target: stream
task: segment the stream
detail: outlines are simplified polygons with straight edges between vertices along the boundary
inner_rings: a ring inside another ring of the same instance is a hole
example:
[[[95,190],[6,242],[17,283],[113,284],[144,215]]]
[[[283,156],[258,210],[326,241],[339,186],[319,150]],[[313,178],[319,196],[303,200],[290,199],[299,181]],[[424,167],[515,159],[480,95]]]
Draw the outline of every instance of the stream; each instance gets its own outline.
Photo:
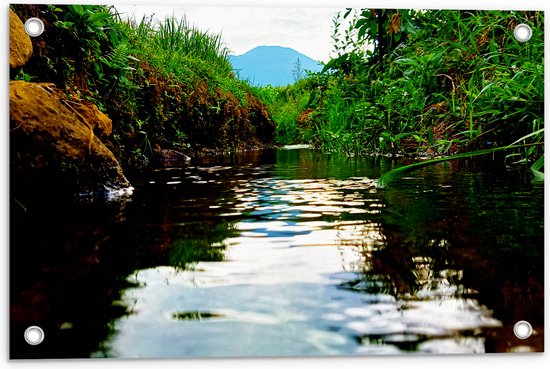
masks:
[[[429,354],[544,351],[544,184],[534,183],[526,168],[507,168],[502,157],[451,161],[418,170],[377,190],[376,178],[403,163],[389,158],[348,158],[340,154],[327,155],[305,147],[258,151],[194,160],[187,166],[160,166],[133,180],[135,190],[132,196],[109,200],[91,199],[62,202],[50,198],[25,213],[12,207],[10,230],[10,352],[12,358],[60,358],[105,357],[128,358],[364,355],[421,353]],[[25,343],[22,332],[30,325],[38,325],[45,331],[45,340],[35,347]],[[527,320],[534,327],[532,336],[524,340],[514,337],[513,326],[518,320]]]

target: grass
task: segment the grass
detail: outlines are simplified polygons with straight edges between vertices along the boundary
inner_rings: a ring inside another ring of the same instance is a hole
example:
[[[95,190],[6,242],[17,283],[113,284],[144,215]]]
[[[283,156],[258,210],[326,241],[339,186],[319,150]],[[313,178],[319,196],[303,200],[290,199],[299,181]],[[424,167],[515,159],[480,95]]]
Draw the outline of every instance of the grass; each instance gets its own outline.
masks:
[[[350,155],[363,154],[429,156],[449,155],[507,146],[522,138],[525,144],[542,143],[544,134],[544,49],[544,12],[498,11],[418,11],[390,9],[375,10],[361,9],[335,17],[334,43],[336,56],[326,65],[322,73],[310,75],[307,80],[287,88],[292,94],[278,95],[278,102],[271,105],[274,112],[282,106],[292,107],[282,116],[274,114],[280,130],[292,133],[291,138],[318,146],[325,151],[342,151]],[[515,153],[532,162],[543,155],[543,145],[518,146]],[[513,28],[520,23],[526,23],[533,29],[533,37],[527,42],[518,42],[513,35]],[[341,19],[346,16],[352,21],[349,29],[341,30]],[[308,111],[308,120],[300,122],[296,117],[300,117],[302,111]],[[285,142],[287,135],[281,135],[280,142]],[[302,105],[296,101],[309,101]]]
[[[532,163],[543,156],[544,118],[543,12],[501,11],[420,11],[389,9],[347,11],[334,18],[334,57],[321,72],[311,74],[290,86],[254,88],[234,77],[222,36],[201,31],[186,19],[168,18],[157,23],[149,19],[121,19],[113,8],[99,5],[51,6],[12,5],[22,16],[31,16],[38,11],[54,28],[44,36],[36,54],[13,78],[56,83],[70,95],[91,100],[115,121],[112,137],[103,138],[118,158],[131,167],[147,166],[156,149],[162,148],[198,152],[214,149],[231,150],[254,147],[274,139],[280,144],[310,143],[326,152],[342,151],[350,155],[394,155],[431,156],[450,155],[507,146],[521,139],[524,146],[509,154],[517,163]],[[530,24],[534,36],[527,42],[518,42],[513,36],[513,28],[520,23]],[[350,20],[348,28],[342,29],[344,19]]]
[[[220,34],[211,34],[201,30],[191,24],[185,17],[180,19],[169,17],[160,22],[156,22],[148,18],[143,18],[137,23],[135,19],[127,20],[125,31],[133,43],[137,56],[155,66],[161,72],[167,75],[171,75],[182,80],[191,80],[195,78],[215,78],[217,81],[232,74],[232,67],[228,58],[229,50],[224,43]]]
[[[23,68],[13,77],[53,83],[73,99],[89,99],[113,120],[113,136],[100,137],[117,157],[125,169],[140,169],[149,166],[155,159],[156,152],[165,149],[183,151],[189,154],[217,151],[231,151],[253,148],[272,143],[275,129],[269,113],[248,84],[235,78],[228,57],[229,52],[220,35],[202,31],[186,19],[170,17],[158,22],[148,18],[139,20],[122,18],[114,8],[101,5],[28,5],[16,4],[11,7],[24,19],[37,14],[52,26],[35,47],[39,50]]]

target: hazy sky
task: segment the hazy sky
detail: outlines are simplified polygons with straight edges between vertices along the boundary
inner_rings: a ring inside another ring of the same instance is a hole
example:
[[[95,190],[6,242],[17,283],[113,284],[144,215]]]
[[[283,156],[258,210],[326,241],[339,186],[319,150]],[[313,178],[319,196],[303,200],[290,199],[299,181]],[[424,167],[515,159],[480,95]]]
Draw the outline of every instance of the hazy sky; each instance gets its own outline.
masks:
[[[133,6],[116,6],[119,12],[135,16],[136,20],[141,20],[144,15],[152,15],[159,20],[172,15],[179,17],[186,16],[189,21],[200,29],[214,33],[221,33],[224,41],[230,50],[236,55],[240,55],[257,46],[264,45],[274,45],[292,48],[316,60],[327,62],[330,58],[329,55],[332,49],[331,35],[332,31],[332,20],[337,11],[344,9],[311,7],[286,7],[282,8],[268,7],[228,7],[214,6],[210,7],[190,6]]]
[[[172,15],[178,17],[186,15],[189,21],[200,29],[222,34],[224,41],[234,54],[239,55],[257,46],[264,45],[274,45],[290,47],[317,60],[328,61],[332,46],[332,18],[337,11],[347,7],[362,8],[392,7],[433,9],[434,8],[513,9],[518,7],[518,0],[464,0],[460,1],[438,0],[180,0],[170,5],[159,6],[169,0],[133,0],[139,5],[118,5],[127,0],[112,1],[121,12],[125,12],[140,19],[145,15],[153,14],[160,20]],[[538,0],[522,0],[520,7],[530,8],[527,4]]]

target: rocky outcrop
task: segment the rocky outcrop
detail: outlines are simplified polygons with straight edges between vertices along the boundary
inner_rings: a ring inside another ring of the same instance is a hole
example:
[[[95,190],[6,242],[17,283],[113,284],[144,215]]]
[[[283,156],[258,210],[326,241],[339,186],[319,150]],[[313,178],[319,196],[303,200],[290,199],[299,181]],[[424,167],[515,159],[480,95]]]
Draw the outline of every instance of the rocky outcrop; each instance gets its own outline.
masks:
[[[19,81],[10,81],[10,182],[12,195],[19,199],[34,195],[51,194],[70,194],[114,193],[131,188],[118,162],[112,153],[96,136],[105,137],[112,134],[112,120],[89,101],[76,96],[68,100],[64,93],[51,84],[45,83],[36,84]],[[25,32],[23,23],[16,13],[10,9],[10,68],[22,67],[32,55],[33,47],[30,37]]]
[[[108,193],[131,187],[118,162],[112,153],[95,135],[93,129],[95,125],[106,124],[103,131],[111,131],[103,114],[97,114],[98,110],[79,104],[78,110],[44,86],[22,81],[10,81],[10,145],[11,187],[12,191],[24,194],[38,191],[59,192],[76,194],[89,193]],[[84,118],[86,114],[93,114],[99,121]]]
[[[55,85],[51,83],[39,83],[40,86],[50,93],[54,94],[80,118],[80,120],[102,137],[110,136],[113,130],[112,121],[108,116],[99,110],[95,104],[85,98],[83,98],[78,94],[70,94],[68,100],[64,90],[55,87]],[[88,96],[92,96],[90,93]]]
[[[30,38],[24,30],[24,26],[21,20],[14,11],[10,9],[10,67],[14,68],[22,66],[28,61],[32,54],[33,48]]]

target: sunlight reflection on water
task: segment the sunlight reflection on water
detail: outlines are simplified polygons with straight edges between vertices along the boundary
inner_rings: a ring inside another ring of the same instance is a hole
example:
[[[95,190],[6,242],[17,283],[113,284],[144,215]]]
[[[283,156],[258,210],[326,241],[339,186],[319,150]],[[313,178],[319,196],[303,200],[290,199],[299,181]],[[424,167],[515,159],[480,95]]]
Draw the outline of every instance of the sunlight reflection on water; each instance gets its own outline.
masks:
[[[373,254],[386,247],[386,238],[376,215],[387,206],[377,195],[374,180],[359,176],[346,179],[286,179],[260,176],[233,182],[232,194],[210,208],[223,210],[219,215],[238,219],[234,226],[239,235],[222,240],[226,248],[223,262],[199,262],[185,270],[164,266],[138,271],[130,279],[140,287],[126,290],[122,303],[131,306],[131,314],[115,322],[115,334],[107,344],[108,355],[126,357],[241,356],[365,354],[396,354],[414,351],[428,353],[484,353],[484,338],[480,333],[483,328],[502,326],[500,322],[460,284],[461,271],[448,268],[434,270],[434,262],[429,256],[417,256],[411,259],[418,289],[401,291],[375,270]],[[198,167],[202,173],[217,173],[230,167]],[[445,240],[432,240],[437,247],[447,247]],[[200,317],[204,318],[177,320],[173,316]]]

